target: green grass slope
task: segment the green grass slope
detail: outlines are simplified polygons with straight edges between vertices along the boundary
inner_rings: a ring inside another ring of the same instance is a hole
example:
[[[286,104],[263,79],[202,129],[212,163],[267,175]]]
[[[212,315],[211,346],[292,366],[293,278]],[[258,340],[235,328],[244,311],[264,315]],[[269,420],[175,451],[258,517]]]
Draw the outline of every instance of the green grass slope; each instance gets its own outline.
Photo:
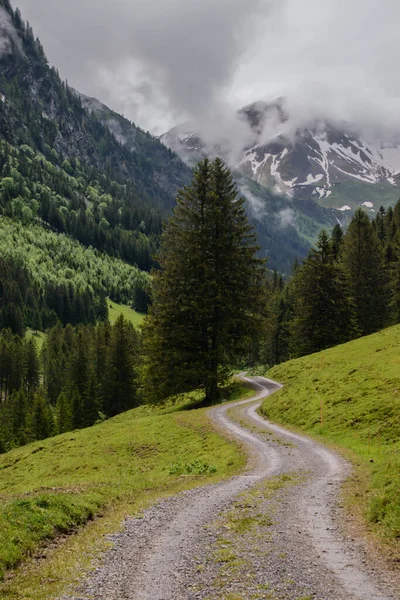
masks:
[[[136,311],[130,307],[125,305],[119,304],[108,299],[107,301],[109,314],[109,319],[111,324],[114,324],[121,313],[126,320],[132,323],[135,327],[139,327],[143,322],[145,315]]]
[[[382,205],[387,209],[390,206],[394,206],[399,198],[399,193],[398,188],[393,186],[388,183],[381,183],[375,184],[356,181],[348,181],[335,184],[333,187],[332,193],[329,197],[319,200],[319,204],[326,208],[340,208],[346,205],[350,206],[355,211],[362,204],[366,202],[372,203],[374,212],[367,211],[372,218]]]
[[[396,326],[373,335],[359,339],[323,352],[282,364],[269,371],[267,376],[286,385],[282,390],[264,402],[261,411],[271,420],[293,426],[349,451],[349,455],[358,466],[350,493],[353,497],[353,505],[361,505],[370,522],[376,525],[376,529],[383,537],[400,540],[400,326]]]
[[[55,539],[78,528],[99,515],[105,517],[114,512],[120,519],[162,496],[231,475],[245,463],[244,455],[235,444],[223,438],[213,429],[204,408],[184,411],[185,405],[164,410],[141,407],[85,430],[79,430],[29,445],[0,456],[0,578],[9,569],[16,566],[50,539]],[[84,543],[73,551],[69,550],[54,568],[51,576],[37,576],[40,567],[35,563],[30,577],[21,584],[21,573],[0,585],[0,597],[5,594],[7,598],[33,597],[37,599],[52,597],[58,586],[69,582],[68,567],[76,576],[77,570],[74,557],[82,558],[91,543]],[[233,384],[227,393],[230,399],[244,396],[250,392],[238,384]],[[199,399],[194,397],[192,403]]]
[[[28,329],[26,332],[26,336],[28,340],[32,339],[34,340],[39,351],[41,351],[42,348],[47,338],[46,334],[40,331],[33,331],[32,329]]]

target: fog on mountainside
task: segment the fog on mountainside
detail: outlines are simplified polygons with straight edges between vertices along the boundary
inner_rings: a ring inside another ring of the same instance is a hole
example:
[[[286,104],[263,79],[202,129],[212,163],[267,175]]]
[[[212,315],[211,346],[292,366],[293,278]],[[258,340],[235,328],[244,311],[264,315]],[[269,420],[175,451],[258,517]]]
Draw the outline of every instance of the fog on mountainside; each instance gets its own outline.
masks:
[[[336,210],[336,218],[342,219],[345,212],[352,211],[360,205],[373,214],[382,205],[387,206],[394,203],[399,196],[400,146],[400,135],[396,137],[368,139],[362,136],[355,126],[347,122],[336,123],[314,118],[299,124],[290,112],[290,103],[287,99],[281,98],[273,103],[257,102],[242,109],[237,115],[238,120],[247,128],[248,134],[240,147],[233,147],[227,138],[216,143],[210,143],[187,124],[173,129],[160,138],[191,165],[204,156],[222,155],[229,164],[247,177],[278,194],[297,200],[313,200],[325,208]],[[256,215],[261,213],[258,200],[247,194]]]
[[[142,0],[88,0],[83,4],[77,0],[62,3],[51,0],[18,0],[17,3],[46,48],[51,63],[56,65],[73,86],[88,95],[97,97],[118,112],[159,134],[190,119],[203,137],[230,132],[232,137],[241,136],[240,124],[235,123],[234,113],[242,106],[261,100],[269,102],[282,95],[288,99],[291,114],[299,126],[311,119],[325,119],[333,123],[349,121],[370,135],[399,128],[399,109],[400,84],[397,72],[397,59],[400,49],[398,27],[400,7],[397,0],[354,0],[350,3],[339,0],[257,0],[250,3],[245,0],[221,0],[217,3],[206,0],[168,0],[149,2]]]

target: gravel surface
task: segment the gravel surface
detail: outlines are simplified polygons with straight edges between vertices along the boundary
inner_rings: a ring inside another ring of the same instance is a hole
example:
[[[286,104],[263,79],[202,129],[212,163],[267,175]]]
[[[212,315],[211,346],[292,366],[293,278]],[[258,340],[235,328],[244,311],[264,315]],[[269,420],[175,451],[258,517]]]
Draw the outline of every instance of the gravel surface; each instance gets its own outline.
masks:
[[[214,599],[249,600],[262,598],[300,600],[383,600],[399,598],[391,587],[390,574],[374,570],[361,543],[343,537],[339,529],[340,512],[338,494],[342,482],[351,469],[343,459],[315,442],[268,423],[256,413],[262,399],[279,388],[278,384],[257,376],[250,380],[260,392],[253,399],[214,408],[210,414],[217,425],[245,443],[251,456],[248,472],[218,484],[201,487],[160,502],[144,513],[143,517],[127,519],[123,532],[109,537],[114,543],[113,548],[106,552],[103,562],[71,597],[76,600],[165,600]]]

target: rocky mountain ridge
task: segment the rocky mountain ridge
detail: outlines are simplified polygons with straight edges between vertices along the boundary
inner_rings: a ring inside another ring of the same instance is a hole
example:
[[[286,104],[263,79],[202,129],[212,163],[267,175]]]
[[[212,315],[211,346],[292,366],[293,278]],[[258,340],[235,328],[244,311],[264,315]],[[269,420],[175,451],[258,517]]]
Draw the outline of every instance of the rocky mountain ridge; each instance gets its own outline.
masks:
[[[269,104],[261,102],[246,107],[240,111],[238,117],[248,125],[251,142],[246,141],[239,153],[236,153],[233,166],[244,175],[276,193],[298,199],[312,198],[322,206],[344,212],[349,211],[362,203],[368,210],[375,211],[381,204],[392,203],[400,196],[400,135],[391,139],[366,140],[348,124],[333,125],[327,121],[317,120],[302,125],[296,124],[287,112],[284,99]],[[173,129],[160,138],[190,164],[201,156],[225,153],[228,159],[229,141],[225,140],[218,144],[207,144],[199,134],[184,126]]]
[[[18,9],[14,10],[8,0],[0,0],[0,137],[14,146],[25,144],[46,155],[53,150],[65,160],[76,159],[100,173],[109,173],[121,183],[134,184],[140,197],[150,203],[169,208],[173,205],[177,190],[190,181],[190,169],[155,137],[126,120],[125,128],[130,130],[130,136],[136,138],[135,147],[122,144],[113,130],[99,116],[99,112],[90,108],[85,100],[63,80],[55,68],[49,66],[42,44],[35,36],[29,24],[24,22]]]

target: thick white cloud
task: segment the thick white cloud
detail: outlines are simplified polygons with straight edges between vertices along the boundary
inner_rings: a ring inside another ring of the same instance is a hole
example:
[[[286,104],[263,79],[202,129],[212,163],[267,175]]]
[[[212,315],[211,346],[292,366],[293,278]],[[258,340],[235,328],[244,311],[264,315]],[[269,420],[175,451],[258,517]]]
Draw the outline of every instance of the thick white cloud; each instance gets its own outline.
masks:
[[[248,47],[236,76],[231,95],[245,103],[259,97],[287,96],[291,111],[303,116],[319,114],[325,117],[348,120],[362,125],[375,126],[385,125],[398,127],[400,123],[400,80],[397,64],[400,48],[398,25],[400,17],[400,4],[397,0],[306,0],[287,0],[274,4],[274,12],[258,24],[259,28],[253,44]]]
[[[70,0],[66,2],[51,0],[17,0],[23,14],[29,19],[42,40],[51,62],[55,63],[72,84],[87,93],[97,95],[131,117],[140,116],[154,126],[158,119],[170,125],[178,119],[202,115],[222,101],[225,89],[230,87],[232,78],[247,46],[252,24],[264,14],[268,0],[252,0],[251,4],[243,0],[112,0]]]
[[[204,127],[207,122],[209,137],[221,130],[228,136],[233,132],[232,114],[226,107],[236,107],[256,100],[287,96],[291,111],[300,118],[316,114],[329,118],[346,119],[372,127],[400,127],[400,78],[398,73],[400,4],[395,0],[254,0],[108,0],[17,0],[24,17],[30,21],[43,43],[50,60],[71,83],[85,93],[95,96],[144,126],[158,132],[182,120],[193,118]]]

